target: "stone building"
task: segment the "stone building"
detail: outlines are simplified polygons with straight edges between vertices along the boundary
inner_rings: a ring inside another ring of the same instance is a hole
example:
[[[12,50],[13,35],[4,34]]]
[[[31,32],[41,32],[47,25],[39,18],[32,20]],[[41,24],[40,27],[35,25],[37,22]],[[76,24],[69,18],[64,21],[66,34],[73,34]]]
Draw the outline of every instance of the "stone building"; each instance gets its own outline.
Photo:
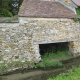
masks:
[[[39,44],[57,43],[60,42],[69,42],[69,54],[73,54],[75,56],[79,55],[80,49],[80,30],[80,23],[78,22],[74,22],[73,18],[80,18],[75,12],[75,9],[72,7],[71,0],[24,0],[20,8],[19,15],[19,22],[9,23],[0,23],[0,61],[2,61],[4,60],[8,62],[15,61],[19,60],[24,62],[26,61],[30,61],[39,62],[41,60],[41,56],[39,52]]]

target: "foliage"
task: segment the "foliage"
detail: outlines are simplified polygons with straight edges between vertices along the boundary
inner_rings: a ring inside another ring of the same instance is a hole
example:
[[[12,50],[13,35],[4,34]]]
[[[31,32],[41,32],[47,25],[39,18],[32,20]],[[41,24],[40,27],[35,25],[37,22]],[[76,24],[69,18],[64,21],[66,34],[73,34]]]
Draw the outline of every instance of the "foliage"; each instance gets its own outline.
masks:
[[[59,75],[54,78],[50,78],[46,80],[80,80],[80,67],[76,68],[74,67],[66,73],[59,74]]]
[[[79,16],[80,14],[80,8],[76,8],[76,11]]]
[[[15,61],[11,63],[15,66],[13,67],[20,67],[21,66],[21,62],[19,61]]]
[[[80,7],[78,8],[76,8],[76,12],[79,16],[80,14]],[[78,18],[74,18],[75,23],[76,22],[80,22],[80,19]]]
[[[12,13],[10,12],[11,8],[10,9],[9,4],[10,0],[0,0],[1,5],[0,6],[0,15],[1,17],[6,16],[12,16]]]
[[[56,53],[44,53],[46,54],[42,56],[42,59],[45,60],[48,58],[49,60],[50,58],[50,60],[54,58],[54,59],[57,58],[58,59],[59,58],[63,58],[68,56],[68,52],[66,51],[59,51]]]
[[[63,64],[59,61],[55,61],[55,62],[50,60],[54,59],[63,58],[68,56],[67,51],[61,51],[63,52],[59,51],[55,54],[56,53],[44,53],[46,54],[42,56],[43,62],[41,62],[39,63],[34,66],[35,68],[39,67],[43,68],[48,67],[53,67],[51,66],[57,67],[61,67],[62,65]]]
[[[8,10],[3,8],[1,9],[0,7],[0,13],[1,11],[0,15],[1,17],[5,16],[4,17],[8,16],[12,16],[12,13]]]
[[[6,70],[8,69],[6,65],[7,64],[1,63],[0,63],[0,72],[8,71]]]
[[[1,5],[0,6],[0,17],[10,17],[14,15],[17,15],[19,8],[19,7],[21,4],[23,0],[15,0],[17,1],[11,0],[0,0]],[[17,2],[18,6],[17,8],[17,5],[13,6],[13,4],[17,4],[14,2]]]
[[[6,19],[6,22],[12,22],[16,20],[18,20],[18,15],[17,15],[10,17]]]
[[[52,62],[48,60],[45,61],[35,65],[34,67],[36,68],[40,67],[38,68],[42,68],[53,67],[61,67],[63,64],[62,63],[58,61],[54,62]]]

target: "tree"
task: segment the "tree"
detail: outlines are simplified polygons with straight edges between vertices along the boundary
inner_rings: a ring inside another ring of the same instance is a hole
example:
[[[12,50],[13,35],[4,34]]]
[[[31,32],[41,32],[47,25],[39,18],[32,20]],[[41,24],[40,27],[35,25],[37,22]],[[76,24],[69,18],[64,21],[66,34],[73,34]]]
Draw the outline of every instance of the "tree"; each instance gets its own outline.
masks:
[[[8,16],[12,16],[18,14],[19,8],[19,7],[21,4],[23,0],[0,0],[1,5],[0,6],[0,17],[1,17],[5,16],[4,17]]]
[[[12,16],[12,13],[10,12],[11,8],[10,9],[9,4],[10,0],[0,0],[1,5],[0,6],[0,16]]]

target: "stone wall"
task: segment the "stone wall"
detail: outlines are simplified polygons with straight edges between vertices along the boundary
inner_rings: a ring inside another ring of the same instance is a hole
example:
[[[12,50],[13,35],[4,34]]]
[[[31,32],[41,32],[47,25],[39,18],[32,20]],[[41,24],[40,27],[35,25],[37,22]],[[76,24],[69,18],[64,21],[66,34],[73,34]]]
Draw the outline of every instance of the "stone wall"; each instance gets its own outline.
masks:
[[[39,44],[53,43],[62,42],[70,42],[69,48],[70,52],[71,52],[76,55],[76,53],[80,52],[79,48],[80,48],[79,36],[80,30],[79,32],[80,26],[80,24],[79,23],[75,23],[73,20],[69,19],[53,19],[45,18],[47,19],[41,18],[26,18],[20,17],[19,19],[19,23],[0,23],[0,62],[3,61],[7,61],[5,62],[9,63],[13,61],[18,61],[18,60],[23,62],[28,61],[39,62],[41,59],[39,51]]]

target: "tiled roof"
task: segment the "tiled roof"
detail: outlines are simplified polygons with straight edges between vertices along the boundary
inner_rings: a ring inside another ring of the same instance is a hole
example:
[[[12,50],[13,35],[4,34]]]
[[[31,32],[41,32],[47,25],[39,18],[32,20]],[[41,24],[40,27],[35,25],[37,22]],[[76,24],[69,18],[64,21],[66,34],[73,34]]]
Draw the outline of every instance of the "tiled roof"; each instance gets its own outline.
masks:
[[[24,0],[22,4],[21,8],[19,12],[19,16],[23,17],[27,17],[40,18],[74,18],[78,17],[73,11],[64,6],[58,2],[48,1],[34,0]]]

